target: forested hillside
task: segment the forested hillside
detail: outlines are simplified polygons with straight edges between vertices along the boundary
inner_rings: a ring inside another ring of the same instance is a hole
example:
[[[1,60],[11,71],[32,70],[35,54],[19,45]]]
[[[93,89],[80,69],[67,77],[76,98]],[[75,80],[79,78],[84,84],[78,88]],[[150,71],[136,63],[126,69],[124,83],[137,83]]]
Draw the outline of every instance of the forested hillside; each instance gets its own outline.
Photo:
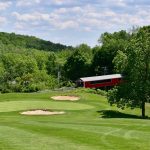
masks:
[[[66,57],[72,53],[73,49],[72,47],[68,47],[64,45],[59,44],[55,44],[51,42],[42,40],[32,36],[29,36],[17,35],[13,33],[10,34],[1,32],[0,35],[0,91],[3,92],[32,92],[41,90],[45,89],[54,88],[58,87],[57,75],[58,71],[63,64],[66,59]]]
[[[47,41],[37,38],[33,36],[18,35],[14,33],[8,33],[0,32],[0,42],[5,45],[9,45],[17,47],[30,48],[41,50],[48,51],[59,51],[67,48],[71,48],[72,47],[68,47],[64,45],[58,43],[56,44],[49,41]]]
[[[78,78],[82,77],[100,75],[108,74],[119,73],[127,74],[128,71],[123,69],[123,65],[119,65],[122,59],[123,61],[126,56],[127,50],[130,49],[130,44],[140,29],[137,29],[130,33],[124,30],[112,33],[103,33],[98,40],[100,44],[92,48],[86,44],[82,44],[75,47],[74,48],[61,45],[62,44],[55,44],[39,39],[35,37],[16,35],[14,33],[10,34],[6,33],[0,33],[0,91],[5,92],[31,92],[46,89],[72,85]],[[149,26],[144,28],[150,28]]]

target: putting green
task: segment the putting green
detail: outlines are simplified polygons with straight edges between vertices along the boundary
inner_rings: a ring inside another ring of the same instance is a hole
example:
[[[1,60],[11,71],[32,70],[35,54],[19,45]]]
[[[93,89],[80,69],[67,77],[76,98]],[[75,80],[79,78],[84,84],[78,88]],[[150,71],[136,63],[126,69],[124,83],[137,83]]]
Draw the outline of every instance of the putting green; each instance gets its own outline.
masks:
[[[5,112],[16,111],[32,109],[50,109],[67,110],[78,110],[91,109],[94,107],[89,105],[77,103],[63,102],[46,101],[8,101],[6,102],[0,102],[0,112]]]

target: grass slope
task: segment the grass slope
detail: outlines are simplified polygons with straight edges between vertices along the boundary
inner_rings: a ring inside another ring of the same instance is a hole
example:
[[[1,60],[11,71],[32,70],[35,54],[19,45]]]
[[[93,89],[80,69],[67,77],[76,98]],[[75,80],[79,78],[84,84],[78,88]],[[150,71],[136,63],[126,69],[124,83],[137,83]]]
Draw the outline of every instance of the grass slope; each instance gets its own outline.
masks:
[[[86,93],[82,91],[72,91],[67,93],[61,92],[38,93],[28,94],[1,94],[0,97],[0,149],[3,150],[102,150],[124,150],[128,149],[133,150],[139,149],[140,150],[149,150],[150,144],[150,120],[137,119],[140,114],[140,110],[138,109],[133,110],[127,109],[123,111],[119,110],[119,113],[117,108],[109,106],[105,97],[99,96],[100,95]],[[66,111],[66,115],[48,116],[28,116],[20,115],[19,112],[27,109],[38,108],[45,108],[58,110],[62,110]],[[72,102],[64,101],[66,102],[57,102],[50,99],[50,97],[55,95],[76,95],[81,97],[80,101]],[[147,115],[150,115],[150,105],[147,104]]]

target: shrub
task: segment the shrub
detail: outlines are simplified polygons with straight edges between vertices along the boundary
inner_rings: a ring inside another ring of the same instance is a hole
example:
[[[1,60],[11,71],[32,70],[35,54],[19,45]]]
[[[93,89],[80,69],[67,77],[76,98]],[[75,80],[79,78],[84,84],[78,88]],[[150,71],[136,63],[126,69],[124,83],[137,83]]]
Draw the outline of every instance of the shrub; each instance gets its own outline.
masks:
[[[7,93],[13,92],[9,89],[5,88],[4,87],[1,91],[2,94]]]
[[[108,95],[107,94],[107,92],[103,90],[99,89],[83,88],[77,88],[78,93],[80,91],[81,92],[85,92],[89,93],[98,94],[104,96]]]
[[[107,94],[108,93],[104,90],[98,89],[96,90],[96,94],[103,95],[101,96],[106,96]]]

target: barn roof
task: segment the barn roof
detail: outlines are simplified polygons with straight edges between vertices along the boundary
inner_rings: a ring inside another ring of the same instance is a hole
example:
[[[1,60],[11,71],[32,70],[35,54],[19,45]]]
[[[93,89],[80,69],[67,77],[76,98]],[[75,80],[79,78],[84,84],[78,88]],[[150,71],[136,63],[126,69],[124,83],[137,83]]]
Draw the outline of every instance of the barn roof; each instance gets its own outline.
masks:
[[[111,75],[106,75],[98,76],[86,77],[80,78],[80,80],[85,81],[94,81],[105,80],[115,78],[122,78],[122,75],[120,74],[113,74]]]

